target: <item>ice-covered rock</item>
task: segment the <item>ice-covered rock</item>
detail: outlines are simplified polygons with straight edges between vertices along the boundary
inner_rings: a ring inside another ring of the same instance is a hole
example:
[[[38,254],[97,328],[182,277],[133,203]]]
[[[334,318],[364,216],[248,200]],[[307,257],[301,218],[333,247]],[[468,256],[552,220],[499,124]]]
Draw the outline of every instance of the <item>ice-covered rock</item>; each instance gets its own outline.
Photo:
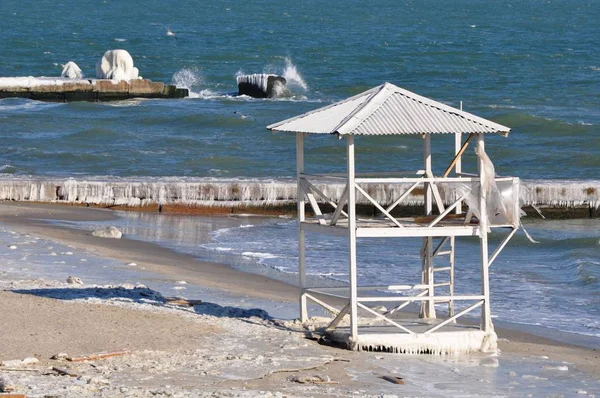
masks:
[[[66,280],[68,284],[75,284],[82,285],[84,284],[82,280],[78,277],[68,276]]]
[[[73,79],[77,78],[78,79],[82,78],[83,76],[82,70],[79,68],[77,64],[71,61],[68,61],[63,67],[63,69],[61,73],[61,77],[69,78]]]
[[[119,239],[122,237],[122,233],[119,229],[114,226],[110,226],[108,227],[95,230],[92,232],[92,236],[100,237],[105,238]]]
[[[286,83],[286,79],[280,76],[269,74],[253,74],[249,75],[240,75],[236,77],[238,86],[238,95],[246,95],[257,98],[269,98],[276,97],[284,90]]]
[[[102,58],[96,65],[96,78],[101,79],[123,80],[127,81],[140,78],[139,75],[139,71],[134,65],[131,55],[126,50],[118,49],[116,50],[110,50],[106,51]]]

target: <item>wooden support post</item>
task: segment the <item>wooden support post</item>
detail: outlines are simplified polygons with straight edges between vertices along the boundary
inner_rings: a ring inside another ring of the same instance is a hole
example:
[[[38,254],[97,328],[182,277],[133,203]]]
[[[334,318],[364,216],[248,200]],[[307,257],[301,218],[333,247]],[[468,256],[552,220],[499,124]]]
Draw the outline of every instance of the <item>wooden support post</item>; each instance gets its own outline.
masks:
[[[358,311],[357,286],[356,241],[356,209],[355,166],[355,159],[354,136],[348,134],[347,139],[347,164],[348,208],[348,233],[349,255],[349,267],[350,299],[351,333],[352,341],[356,342],[358,335]]]
[[[301,174],[304,173],[304,138],[303,133],[296,133],[296,146],[297,168],[297,187],[298,237],[299,272],[299,292],[300,320],[303,322],[307,321],[308,317],[307,308],[307,301],[304,290],[306,286],[305,239],[305,232],[302,228],[302,224],[305,220],[305,196],[301,181]]]
[[[486,332],[493,330],[492,328],[490,308],[490,300],[488,256],[488,231],[487,204],[487,193],[485,189],[487,177],[493,178],[493,176],[487,176],[483,173],[484,168],[483,161],[480,157],[478,160],[478,172],[480,179],[480,193],[479,197],[480,211],[480,218],[479,222],[480,234],[481,256],[481,293],[484,297],[484,301],[481,312],[481,329]],[[477,135],[477,143],[480,150],[485,150],[483,132]]]
[[[428,291],[427,296],[434,297],[434,283],[433,260],[433,237],[423,237],[422,264],[422,284],[428,285]],[[431,144],[431,134],[424,134],[424,148],[423,152],[425,175],[429,177],[433,176],[432,169]],[[433,207],[433,192],[431,183],[426,182],[424,191],[425,215],[430,217]],[[435,318],[435,308],[433,299],[421,302],[420,317],[425,318]]]

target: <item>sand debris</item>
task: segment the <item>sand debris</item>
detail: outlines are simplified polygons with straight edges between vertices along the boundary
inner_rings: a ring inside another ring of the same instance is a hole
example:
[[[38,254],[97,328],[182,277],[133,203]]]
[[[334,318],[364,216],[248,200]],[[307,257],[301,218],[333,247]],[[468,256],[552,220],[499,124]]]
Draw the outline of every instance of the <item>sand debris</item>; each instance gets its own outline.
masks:
[[[186,306],[192,307],[196,305],[202,304],[202,300],[196,300],[188,299],[173,297],[167,297],[166,299],[166,303],[169,304],[173,305]]]
[[[67,353],[63,352],[59,353],[58,353],[51,356],[50,359],[57,360],[66,359],[69,355]]]
[[[123,350],[121,351],[110,352],[94,354],[86,356],[76,357],[66,357],[66,360],[72,362],[79,362],[96,360],[125,355],[131,352],[127,350]]]
[[[56,367],[52,367],[52,370],[56,372],[60,375],[63,375],[73,377],[78,377],[78,375],[69,371],[66,369]]]
[[[290,381],[303,384],[341,384],[338,382],[332,381],[329,376],[312,375],[314,376],[289,376],[286,380]]]
[[[404,380],[402,377],[390,375],[385,375],[380,377],[383,379],[394,384],[401,384],[401,385],[405,384]]]

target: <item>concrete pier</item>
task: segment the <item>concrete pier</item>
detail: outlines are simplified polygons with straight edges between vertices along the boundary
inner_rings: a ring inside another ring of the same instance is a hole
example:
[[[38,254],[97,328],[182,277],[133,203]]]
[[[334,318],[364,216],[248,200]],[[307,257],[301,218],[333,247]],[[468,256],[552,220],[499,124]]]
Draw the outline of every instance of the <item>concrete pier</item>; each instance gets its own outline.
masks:
[[[0,99],[16,97],[42,101],[57,102],[86,101],[90,102],[123,100],[133,98],[183,98],[189,95],[188,89],[178,88],[172,85],[167,85],[161,82],[156,82],[146,79],[139,79],[128,81],[123,81],[95,79],[79,79],[32,77],[1,77],[0,82]]]

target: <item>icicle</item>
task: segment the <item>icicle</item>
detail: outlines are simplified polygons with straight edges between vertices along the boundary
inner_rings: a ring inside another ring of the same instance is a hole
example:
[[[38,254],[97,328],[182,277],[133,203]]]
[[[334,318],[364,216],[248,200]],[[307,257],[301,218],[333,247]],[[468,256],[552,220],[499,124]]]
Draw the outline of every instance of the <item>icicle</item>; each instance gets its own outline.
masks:
[[[292,203],[296,201],[296,181],[291,179],[228,179],[218,180],[207,178],[161,178],[133,178],[128,180],[116,177],[108,178],[90,178],[81,180],[48,178],[25,178],[11,175],[0,177],[0,200],[81,203],[104,205],[144,206],[154,204],[172,204],[208,206],[260,206]],[[521,181],[521,185],[528,189],[520,189],[523,205],[575,206],[586,205],[597,208],[600,204],[600,181]],[[366,191],[379,203],[385,206],[391,204],[410,187],[412,183],[386,184],[363,184]],[[334,201],[338,201],[344,190],[344,183],[321,182],[314,180],[314,185]],[[450,205],[461,193],[461,187],[450,184],[439,184],[440,194]],[[511,183],[499,182],[497,186],[498,190],[497,197],[507,202],[518,194],[511,190]],[[423,206],[423,194],[411,194],[402,202],[400,206]],[[368,200],[361,195],[357,195],[357,204],[371,204]],[[467,197],[468,204],[472,207],[478,206],[477,201],[471,203]],[[505,205],[509,209],[513,209],[512,205]]]
[[[349,345],[351,349],[359,351],[393,352],[412,355],[419,354],[427,354],[440,356],[445,355],[458,355],[476,352],[497,352],[497,337],[495,331],[486,332],[479,330],[448,332],[436,332],[429,334],[416,334],[410,335],[402,332],[392,333],[365,333],[358,336],[357,340],[353,341],[346,331],[334,330],[328,334],[332,341]]]

